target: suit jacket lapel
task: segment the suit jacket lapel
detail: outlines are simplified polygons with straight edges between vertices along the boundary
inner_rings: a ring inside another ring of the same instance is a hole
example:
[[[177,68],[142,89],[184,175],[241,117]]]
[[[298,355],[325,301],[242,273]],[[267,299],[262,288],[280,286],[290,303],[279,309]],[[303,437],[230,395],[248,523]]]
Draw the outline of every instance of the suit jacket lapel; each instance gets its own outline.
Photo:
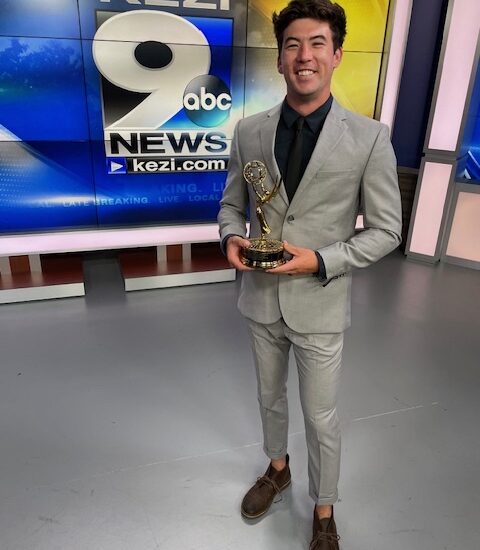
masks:
[[[330,111],[326,119],[318,140],[306,169],[292,200],[292,204],[300,200],[302,193],[309,184],[322,165],[331,155],[333,151],[341,139],[348,125],[345,123],[346,115],[346,111],[334,100]]]
[[[275,157],[274,149],[275,145],[275,137],[281,111],[281,104],[275,107],[267,113],[267,119],[261,124],[260,131],[262,153],[264,161],[274,183],[281,178],[280,172]],[[282,198],[287,205],[289,204],[288,198],[283,183],[280,187],[278,196]]]

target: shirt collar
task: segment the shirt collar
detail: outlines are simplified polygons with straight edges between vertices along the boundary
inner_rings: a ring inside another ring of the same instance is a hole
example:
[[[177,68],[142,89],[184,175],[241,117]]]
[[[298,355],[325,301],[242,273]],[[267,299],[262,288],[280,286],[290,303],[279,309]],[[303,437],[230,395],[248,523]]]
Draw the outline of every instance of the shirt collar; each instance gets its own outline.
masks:
[[[304,118],[308,126],[313,133],[317,133],[319,130],[331,107],[333,101],[333,97],[331,94],[326,102],[314,111]],[[290,128],[294,125],[296,121],[301,115],[290,106],[285,99],[282,105],[281,115],[286,126]]]

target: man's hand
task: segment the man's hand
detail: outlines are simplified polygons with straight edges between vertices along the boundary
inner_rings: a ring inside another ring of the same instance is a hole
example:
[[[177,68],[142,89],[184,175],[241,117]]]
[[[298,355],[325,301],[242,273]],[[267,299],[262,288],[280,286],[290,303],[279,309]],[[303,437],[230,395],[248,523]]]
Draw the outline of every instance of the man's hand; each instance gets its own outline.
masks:
[[[317,256],[313,250],[305,248],[298,247],[291,245],[286,241],[284,241],[284,250],[288,253],[292,255],[292,258],[282,265],[272,269],[267,270],[268,273],[294,275],[299,275],[313,273],[317,273],[319,268]]]
[[[241,248],[250,246],[250,241],[239,236],[232,236],[228,238],[226,245],[227,258],[230,264],[235,268],[240,271],[252,271],[253,269],[246,266],[241,262],[240,256]]]

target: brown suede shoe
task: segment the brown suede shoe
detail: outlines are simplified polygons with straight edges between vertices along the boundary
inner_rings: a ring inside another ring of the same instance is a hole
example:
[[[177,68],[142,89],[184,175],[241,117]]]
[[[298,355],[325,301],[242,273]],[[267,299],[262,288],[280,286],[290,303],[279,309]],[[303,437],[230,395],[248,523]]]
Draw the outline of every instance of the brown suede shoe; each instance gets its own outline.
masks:
[[[280,495],[281,492],[291,484],[291,475],[289,467],[289,457],[287,453],[286,458],[286,466],[280,471],[275,470],[271,464],[269,466],[264,476],[258,478],[256,482],[246,494],[242,502],[241,508],[241,512],[243,516],[249,519],[254,519],[258,518],[267,512],[274,500],[275,496]]]
[[[313,529],[313,537],[309,549],[312,550],[339,550],[339,546],[338,542],[340,538],[337,534],[337,532],[332,509],[332,516],[329,518],[319,519],[315,509],[314,508]]]

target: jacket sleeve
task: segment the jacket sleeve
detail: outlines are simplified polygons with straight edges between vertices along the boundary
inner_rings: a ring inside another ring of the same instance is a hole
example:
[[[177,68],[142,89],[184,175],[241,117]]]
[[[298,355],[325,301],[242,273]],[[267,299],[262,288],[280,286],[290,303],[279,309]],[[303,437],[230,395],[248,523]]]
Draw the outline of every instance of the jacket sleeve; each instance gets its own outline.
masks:
[[[353,268],[363,268],[377,261],[397,247],[401,241],[401,204],[396,167],[396,159],[390,140],[387,126],[382,124],[365,167],[361,182],[361,197],[364,213],[364,230],[356,234],[345,242],[337,242],[317,250],[324,262],[326,271],[326,285],[332,279],[337,278],[348,272]]]
[[[246,216],[248,205],[248,190],[243,175],[243,166],[239,149],[239,133],[240,121],[235,128],[231,146],[231,150],[226,184],[222,198],[220,202],[220,210],[218,215],[218,219],[221,244],[228,235],[238,235],[244,237],[246,236]]]

